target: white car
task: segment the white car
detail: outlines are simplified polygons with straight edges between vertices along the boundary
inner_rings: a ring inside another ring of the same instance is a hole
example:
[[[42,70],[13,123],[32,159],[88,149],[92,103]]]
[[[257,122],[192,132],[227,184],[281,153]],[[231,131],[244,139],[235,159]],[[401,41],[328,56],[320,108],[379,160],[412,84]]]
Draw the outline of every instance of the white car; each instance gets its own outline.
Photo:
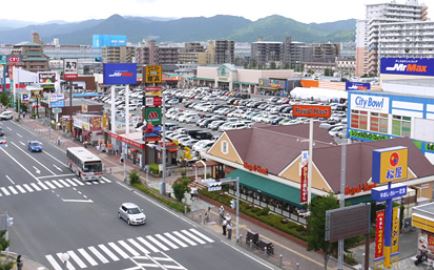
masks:
[[[128,225],[142,225],[146,223],[146,216],[143,212],[143,209],[141,209],[135,204],[126,202],[122,204],[118,210],[118,214],[119,218],[124,220],[126,221]]]
[[[195,143],[192,148],[195,151],[200,152],[205,151],[214,144],[214,141],[212,140],[202,140]]]
[[[0,113],[0,120],[11,120],[13,117],[13,113],[10,111],[2,111],[4,112]]]
[[[247,127],[245,123],[237,122],[230,122],[222,125],[217,129],[220,131],[224,131],[236,129],[240,129],[245,128]]]

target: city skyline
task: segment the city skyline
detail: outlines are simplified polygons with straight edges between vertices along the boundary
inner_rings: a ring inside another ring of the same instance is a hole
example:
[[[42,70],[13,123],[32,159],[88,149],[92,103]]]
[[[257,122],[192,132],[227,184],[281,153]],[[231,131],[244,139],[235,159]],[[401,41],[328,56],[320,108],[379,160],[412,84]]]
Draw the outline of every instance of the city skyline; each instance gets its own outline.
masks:
[[[310,0],[298,2],[294,5],[288,2],[283,4],[278,0],[267,0],[268,5],[264,6],[262,2],[250,2],[247,10],[245,1],[232,1],[224,0],[206,4],[206,7],[200,6],[200,2],[196,0],[186,0],[174,9],[173,4],[179,3],[172,0],[96,0],[92,1],[76,0],[73,4],[69,4],[66,9],[64,5],[53,6],[50,0],[31,1],[27,0],[18,0],[3,3],[3,9],[8,10],[14,10],[18,6],[26,6],[17,13],[13,12],[5,12],[2,19],[27,21],[38,23],[43,23],[53,21],[63,21],[70,22],[94,19],[104,19],[114,14],[125,16],[152,17],[170,18],[197,17],[201,16],[210,17],[217,15],[227,15],[240,16],[251,20],[255,20],[276,14],[305,23],[314,23],[329,22],[354,18],[363,19],[365,15],[365,4],[371,4],[389,2],[380,0],[365,0],[343,1],[338,0],[320,1]],[[404,3],[406,0],[401,0],[397,3]],[[43,9],[49,7],[48,11]]]

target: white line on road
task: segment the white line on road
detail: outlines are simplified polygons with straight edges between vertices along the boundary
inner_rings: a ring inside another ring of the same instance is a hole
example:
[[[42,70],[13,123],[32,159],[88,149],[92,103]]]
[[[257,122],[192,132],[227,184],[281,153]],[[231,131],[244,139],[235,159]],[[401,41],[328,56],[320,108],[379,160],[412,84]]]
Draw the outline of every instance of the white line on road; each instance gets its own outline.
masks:
[[[42,172],[37,168],[38,167],[32,166],[35,170],[36,173],[39,174]]]
[[[43,151],[43,153],[49,156],[56,161],[66,167],[68,167],[67,164],[66,164],[55,157],[46,151]]]
[[[53,257],[52,255],[47,255],[46,258],[51,264],[54,268],[56,270],[62,270],[62,268]]]
[[[40,180],[28,170],[11,155],[6,151],[2,148],[0,148],[1,152],[2,151],[10,158],[16,163],[25,171],[33,178],[37,181],[40,182]]]
[[[16,133],[18,137],[23,138],[23,137],[20,133]]]
[[[71,199],[62,199],[63,202],[70,202],[85,203],[93,203],[93,201],[91,200],[87,200]]]
[[[20,144],[24,146],[25,146],[25,143],[21,141],[19,141]]]
[[[64,177],[75,176],[75,174],[60,174],[62,175],[58,175],[42,176],[37,178],[40,179],[42,180],[45,179],[53,178]]]
[[[5,127],[10,131],[11,131],[13,130],[9,127]]]
[[[61,172],[62,172],[62,169],[54,164],[52,164],[53,166],[54,167]]]
[[[9,180],[7,181],[10,181],[14,186],[15,184],[15,182],[7,175],[4,176]]]
[[[56,174],[47,167],[40,162],[29,154],[16,144],[13,141],[12,144],[25,154],[32,159],[37,163],[40,165],[52,174],[54,175]],[[40,173],[41,172],[37,173],[40,174]]]

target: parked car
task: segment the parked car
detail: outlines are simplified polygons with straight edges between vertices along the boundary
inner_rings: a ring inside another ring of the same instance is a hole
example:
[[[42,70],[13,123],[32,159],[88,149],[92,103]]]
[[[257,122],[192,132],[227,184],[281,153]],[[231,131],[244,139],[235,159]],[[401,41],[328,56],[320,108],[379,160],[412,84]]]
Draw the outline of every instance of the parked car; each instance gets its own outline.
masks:
[[[140,209],[136,204],[130,203],[126,202],[128,203],[123,203],[120,207],[118,211],[118,215],[120,219],[122,219],[126,221],[128,225],[141,225],[146,223],[146,216],[143,212],[143,209]]]
[[[214,140],[200,140],[193,145],[192,149],[195,151],[200,152],[208,150],[214,143]]]
[[[5,135],[5,134],[2,128],[0,126],[0,137]]]
[[[208,127],[209,129],[216,130],[220,127],[219,126],[225,123],[225,121],[221,120],[216,120],[212,122],[208,125]]]
[[[34,141],[29,141],[27,145],[28,146],[28,150],[31,152],[42,152],[43,148],[41,143],[38,141],[32,140]]]
[[[0,113],[0,120],[11,120],[13,117],[13,113],[10,111],[2,111],[4,112]]]

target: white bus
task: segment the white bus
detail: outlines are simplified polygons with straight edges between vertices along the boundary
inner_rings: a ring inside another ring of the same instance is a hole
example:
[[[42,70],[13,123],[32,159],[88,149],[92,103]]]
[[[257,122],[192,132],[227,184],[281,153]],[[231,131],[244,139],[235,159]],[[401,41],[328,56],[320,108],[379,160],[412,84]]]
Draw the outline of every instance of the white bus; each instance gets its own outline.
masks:
[[[101,159],[83,147],[71,147],[67,149],[66,154],[69,168],[83,181],[101,180],[103,168]]]

